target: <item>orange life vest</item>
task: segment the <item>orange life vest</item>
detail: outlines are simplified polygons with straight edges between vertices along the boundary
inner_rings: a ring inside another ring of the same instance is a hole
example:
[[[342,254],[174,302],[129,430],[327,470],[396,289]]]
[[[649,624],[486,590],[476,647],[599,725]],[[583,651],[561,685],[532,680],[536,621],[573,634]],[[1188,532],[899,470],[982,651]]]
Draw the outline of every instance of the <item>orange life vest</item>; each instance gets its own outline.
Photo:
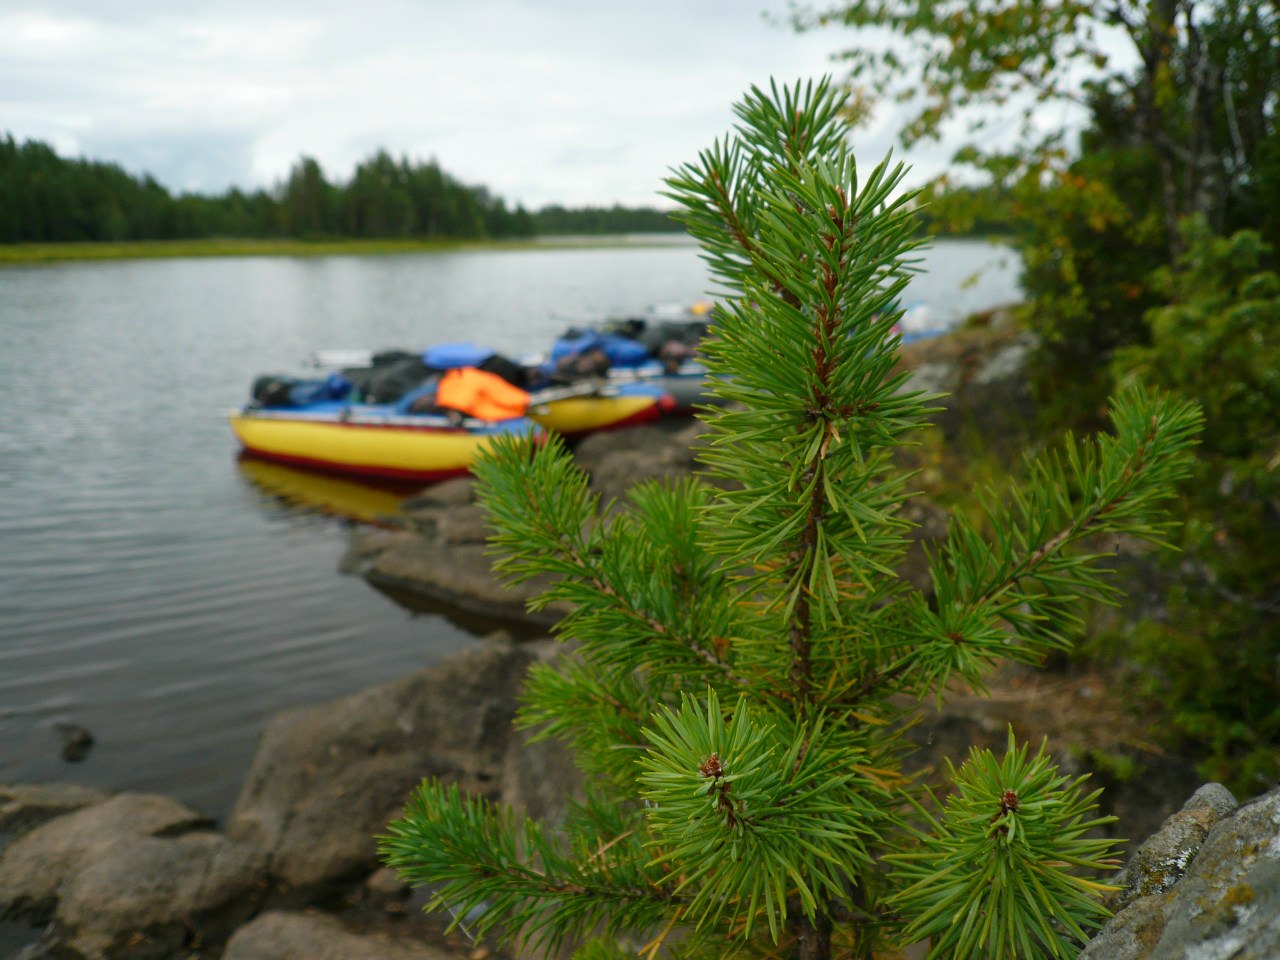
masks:
[[[472,367],[450,369],[441,378],[436,391],[436,404],[485,421],[502,420],[525,415],[529,403],[529,394],[495,374]]]

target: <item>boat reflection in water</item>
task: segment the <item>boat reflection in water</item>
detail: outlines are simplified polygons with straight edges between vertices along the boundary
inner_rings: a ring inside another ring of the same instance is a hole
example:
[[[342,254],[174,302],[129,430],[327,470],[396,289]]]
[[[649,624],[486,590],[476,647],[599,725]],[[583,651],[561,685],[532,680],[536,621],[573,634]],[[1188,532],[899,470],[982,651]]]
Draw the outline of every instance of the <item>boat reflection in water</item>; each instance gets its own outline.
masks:
[[[237,460],[240,473],[259,492],[293,507],[326,514],[369,525],[393,526],[391,519],[404,501],[419,493],[424,485],[365,480],[292,466],[258,457],[242,451]]]
[[[398,527],[392,519],[404,502],[418,495],[424,488],[423,484],[397,484],[314,471],[261,458],[242,451],[237,460],[241,475],[262,499],[283,507],[291,513],[324,514],[352,523],[391,528]],[[547,628],[522,618],[487,612],[454,603],[372,577],[366,577],[366,582],[379,593],[413,616],[440,616],[473,636],[485,637],[500,629],[517,640],[547,636]]]

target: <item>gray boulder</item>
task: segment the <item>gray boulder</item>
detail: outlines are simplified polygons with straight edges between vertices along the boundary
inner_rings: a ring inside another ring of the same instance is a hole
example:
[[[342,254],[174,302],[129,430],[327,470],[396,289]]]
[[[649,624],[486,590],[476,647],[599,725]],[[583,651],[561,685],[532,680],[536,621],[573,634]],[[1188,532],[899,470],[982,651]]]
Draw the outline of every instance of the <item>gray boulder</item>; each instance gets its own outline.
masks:
[[[1227,790],[1213,783],[1199,790],[1179,813],[1169,818],[1162,830],[1142,845],[1121,876],[1120,910],[1081,954],[1081,960],[1273,960],[1280,955],[1280,788],[1237,808]]]
[[[464,476],[431,485],[425,488],[416,496],[402,505],[402,509],[412,511],[432,507],[465,506],[474,502],[474,490],[471,478]]]
[[[503,802],[519,809],[532,819],[554,826],[562,823],[570,801],[581,795],[583,775],[574,763],[569,749],[558,740],[548,739],[535,741],[528,731],[514,731],[504,762],[501,796]]]
[[[222,960],[456,960],[458,955],[440,950],[411,938],[400,939],[384,934],[357,934],[346,930],[338,920],[321,914],[268,912],[237,931],[227,944]]]
[[[537,739],[534,731],[513,730],[503,761],[500,800],[520,810],[527,816],[553,827],[562,824],[571,801],[581,797],[584,781],[583,774],[574,762],[570,748],[555,738]],[[555,641],[548,640],[527,644],[522,647],[540,660],[555,665],[558,660],[572,655],[572,646]]]
[[[519,689],[532,658],[555,649],[553,644],[530,644],[522,649],[496,640],[400,680],[322,705],[280,715],[269,724],[225,835],[212,832],[208,818],[164,797],[34,788],[3,788],[5,821],[12,832],[26,831],[0,853],[0,912],[50,926],[52,956],[90,960],[158,960],[182,955],[219,956],[219,946],[266,906],[317,902],[336,893],[355,897],[349,885],[377,869],[376,836],[400,811],[411,790],[425,777],[436,777],[493,800],[508,788],[521,797],[535,796],[549,770],[531,760],[511,773],[510,728]],[[253,956],[432,958],[446,955],[423,946],[418,928],[396,937],[347,934],[325,921],[293,918],[256,925],[238,941]],[[404,914],[408,888],[385,870],[354,899],[383,917]]]
[[[947,394],[939,403],[941,411],[929,418],[946,438],[949,446],[962,452],[979,436],[982,450],[1010,459],[1020,455],[1029,425],[1035,418],[1035,406],[1027,366],[1037,342],[1032,334],[1017,329],[1008,315],[996,315],[987,326],[960,328],[944,336],[916,342],[903,349],[903,370],[910,372],[906,389]]]
[[[600,495],[602,503],[622,499],[631,486],[645,480],[671,480],[689,476],[694,471],[697,440],[708,428],[696,419],[673,419],[622,430],[597,433],[583,438],[574,447],[575,462],[589,475],[591,491]]]
[[[273,719],[266,729],[226,830],[232,840],[257,846],[267,854],[269,871],[279,888],[274,892],[286,902],[301,900],[321,887],[357,878],[377,868],[375,836],[398,814],[411,790],[424,778],[438,778],[478,795],[496,797],[518,690],[532,656],[512,646],[494,644],[461,653],[434,667],[321,706],[290,711]]]
[[[220,941],[255,913],[263,897],[265,856],[251,845],[234,843],[213,832],[197,832],[171,838],[146,837],[121,846],[81,867],[64,885],[53,921],[65,945],[89,960],[126,957],[130,960],[167,960],[183,947]]]
[[[111,795],[108,791],[67,783],[48,784],[24,784],[0,786],[0,852],[13,839],[56,817],[103,801]]]
[[[1210,783],[1199,788],[1179,811],[1167,818],[1159,831],[1144,842],[1131,857],[1117,882],[1121,889],[1113,908],[1119,911],[1141,897],[1163,893],[1173,887],[1183,876],[1215,824],[1236,809],[1238,803],[1228,790],[1220,784]]]
[[[91,867],[148,838],[177,836],[208,827],[208,819],[174,800],[159,796],[125,793],[50,820],[13,841],[0,856],[0,916],[25,918],[39,923],[50,919],[66,886]]]
[[[188,944],[220,939],[253,914],[264,887],[265,858],[253,848],[228,842],[224,837],[208,831],[209,820],[172,799],[150,795],[124,794],[103,798],[39,824],[11,843],[0,857],[0,913],[41,923],[52,920],[51,931],[60,956],[157,960]],[[46,809],[56,801],[71,804],[94,800],[94,793],[54,792],[37,804],[31,791],[21,791],[36,807]]]

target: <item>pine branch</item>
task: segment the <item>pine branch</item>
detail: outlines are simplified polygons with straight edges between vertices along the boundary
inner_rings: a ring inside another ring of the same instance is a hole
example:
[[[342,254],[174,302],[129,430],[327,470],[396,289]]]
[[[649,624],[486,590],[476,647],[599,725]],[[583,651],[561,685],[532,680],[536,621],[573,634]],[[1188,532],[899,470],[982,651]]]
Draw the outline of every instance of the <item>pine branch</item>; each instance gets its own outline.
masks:
[[[1098,793],[1082,793],[1083,777],[1075,780],[1059,775],[1047,756],[1044,744],[1033,758],[1016,745],[1011,731],[1005,757],[998,759],[989,751],[973,749],[963,767],[949,771],[955,785],[941,820],[930,819],[930,833],[920,835],[919,851],[888,856],[903,887],[890,901],[913,917],[906,934],[911,941],[932,939],[928,960],[984,956],[998,960],[1028,957],[1073,958],[1087,937],[1086,929],[1097,929],[1108,914],[1096,897],[1101,887],[1062,868],[1100,870],[1115,866],[1109,857],[1117,841],[1090,834],[1115,818],[1090,818]]]
[[[1103,554],[1074,554],[1069,550],[1091,535],[1122,534],[1159,541],[1167,525],[1158,503],[1172,495],[1173,484],[1189,474],[1192,462],[1189,451],[1200,429],[1200,414],[1191,404],[1134,392],[1116,401],[1113,410],[1114,435],[1082,447],[1069,445],[1064,456],[1046,456],[1032,463],[1029,482],[1015,493],[1012,509],[988,504],[988,525],[1001,534],[990,544],[962,519],[955,519],[944,550],[930,560],[937,601],[932,610],[919,603],[911,610],[917,629],[932,641],[921,649],[916,665],[905,659],[890,669],[893,676],[919,668],[923,680],[941,689],[953,671],[975,685],[990,662],[1008,657],[1034,663],[1050,649],[1065,647],[1083,624],[1076,610],[1087,599],[1109,601],[1115,590],[1101,580],[1096,562]],[[1024,643],[1010,648],[1008,629]]]
[[[540,824],[484,800],[464,798],[457,787],[424,782],[408,801],[403,818],[389,824],[387,834],[378,838],[380,855],[413,885],[431,884],[434,890],[427,909],[447,909],[452,915],[451,929],[462,927],[477,937],[493,934],[504,940],[520,939],[557,949],[564,940],[581,938],[600,923],[615,931],[647,929],[680,907],[682,900],[659,886],[665,875],[645,867],[643,849],[634,833],[578,840],[578,851],[590,849],[589,856],[570,856],[548,837]]]
[[[490,540],[496,568],[515,583],[546,572],[557,576],[556,582],[530,602],[537,609],[559,601],[571,608],[556,630],[565,638],[582,640],[588,660],[607,667],[635,668],[638,645],[663,650],[661,673],[697,677],[714,683],[740,687],[747,683],[713,640],[726,619],[728,604],[717,569],[699,549],[694,529],[707,494],[691,481],[664,491],[655,484],[635,489],[630,494],[633,509],[605,529],[597,521],[598,499],[588,493],[586,475],[575,466],[561,439],[553,438],[539,448],[527,440],[497,442],[475,466],[479,501],[487,507],[495,531]],[[673,576],[663,580],[655,571],[666,571]],[[676,524],[675,535],[659,535]]]
[[[647,735],[653,748],[642,760],[641,788],[650,808],[648,819],[659,854],[654,863],[679,865],[674,893],[690,895],[687,913],[698,929],[742,922],[748,937],[755,922],[765,922],[776,942],[790,895],[797,896],[804,916],[812,920],[827,912],[822,902],[844,896],[844,880],[851,868],[869,863],[868,843],[892,816],[883,806],[889,796],[857,769],[865,765],[866,753],[848,731],[835,729],[821,714],[788,728],[779,717],[772,723],[759,722],[743,698],[723,712],[714,691],[707,690],[705,705],[686,697],[679,712],[663,708]]]

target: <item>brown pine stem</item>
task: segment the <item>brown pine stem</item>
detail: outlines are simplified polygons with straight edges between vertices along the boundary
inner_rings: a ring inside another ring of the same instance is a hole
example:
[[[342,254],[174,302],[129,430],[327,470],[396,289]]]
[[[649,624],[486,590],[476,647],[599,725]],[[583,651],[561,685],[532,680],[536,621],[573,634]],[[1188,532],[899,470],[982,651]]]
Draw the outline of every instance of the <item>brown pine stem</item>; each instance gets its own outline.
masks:
[[[796,937],[797,945],[795,956],[796,960],[831,960],[831,946],[833,925],[829,916],[819,911],[812,920],[801,914],[793,924],[793,931]]]
[[[790,559],[795,566],[811,569],[813,551],[817,548],[819,525],[827,507],[824,483],[815,481],[826,468],[824,463],[835,424],[828,384],[837,362],[830,349],[840,325],[838,313],[820,305],[815,308],[815,344],[812,355],[816,385],[809,418],[826,420],[824,443],[804,474],[805,485],[812,487],[803,531]],[[802,712],[806,710],[812,687],[811,630],[811,604],[807,585],[802,582],[795,588],[800,591],[795,604],[788,636],[792,660],[789,676],[796,702]],[[833,231],[824,238],[829,250],[845,242],[846,197],[840,191],[840,208],[831,207],[828,211]],[[833,299],[840,277],[825,264],[822,268],[822,282],[827,295]]]

